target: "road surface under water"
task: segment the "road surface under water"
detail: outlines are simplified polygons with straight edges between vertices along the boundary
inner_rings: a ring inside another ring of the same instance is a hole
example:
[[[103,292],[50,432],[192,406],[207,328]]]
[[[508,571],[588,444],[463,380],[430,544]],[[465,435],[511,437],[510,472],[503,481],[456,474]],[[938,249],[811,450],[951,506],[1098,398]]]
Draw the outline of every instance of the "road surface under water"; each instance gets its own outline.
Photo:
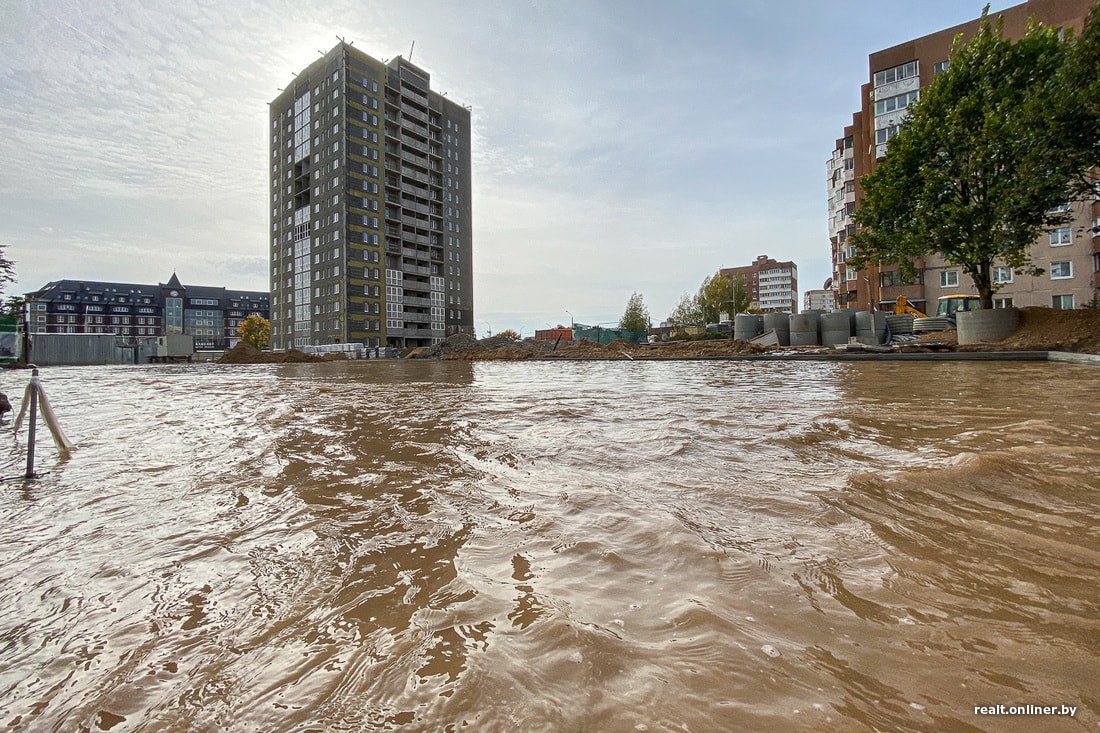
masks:
[[[785,363],[711,362],[430,363],[374,361],[312,365],[43,368],[42,382],[75,452],[62,458],[39,423],[37,481],[5,480],[0,487],[0,723],[10,731],[1096,731],[1100,725],[1100,455],[1097,371],[1086,366],[1026,363]],[[13,439],[8,420],[0,474],[19,477],[25,469],[26,429]],[[1074,706],[1075,716],[987,716],[975,706]],[[6,372],[0,390],[20,396],[29,374]]]

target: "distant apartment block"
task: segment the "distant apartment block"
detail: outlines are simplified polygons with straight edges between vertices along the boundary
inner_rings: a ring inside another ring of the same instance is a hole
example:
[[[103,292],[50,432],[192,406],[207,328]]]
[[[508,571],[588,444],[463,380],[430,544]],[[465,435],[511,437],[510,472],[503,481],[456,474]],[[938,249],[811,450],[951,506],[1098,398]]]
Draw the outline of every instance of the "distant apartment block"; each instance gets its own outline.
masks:
[[[223,287],[183,286],[174,273],[167,283],[152,285],[73,280],[62,280],[49,283],[38,291],[26,294],[28,333],[63,333],[114,334],[123,341],[135,343],[145,339],[174,334],[192,335],[196,350],[220,350],[230,348],[238,341],[236,330],[243,318],[255,314],[267,318],[269,314],[269,297],[267,292],[232,290]]]
[[[823,289],[819,290],[807,290],[803,295],[803,311],[816,310],[831,312],[836,309],[835,298],[834,292],[830,289]]]
[[[750,292],[751,307],[766,313],[775,312],[798,313],[798,301],[797,266],[791,261],[779,262],[762,254],[749,266],[720,269],[721,274],[731,277],[743,276]]]
[[[292,78],[270,105],[271,275],[272,344],[277,349],[339,342],[401,347],[431,345],[453,333],[474,331],[472,256],[470,110],[430,88],[430,73],[399,56],[384,63],[342,42]]]
[[[862,195],[859,181],[885,158],[888,142],[904,123],[909,105],[920,98],[921,90],[931,84],[936,74],[947,66],[950,48],[956,36],[969,37],[979,28],[978,19],[873,53],[869,57],[869,75],[861,90],[861,107],[836,143],[827,165],[828,226],[833,267],[832,287],[839,308],[890,307],[901,294],[919,309],[932,313],[940,296],[977,292],[971,280],[958,268],[933,255],[916,261],[917,277],[912,283],[903,281],[896,266],[870,267],[857,271],[846,263],[856,253],[847,240],[855,230],[854,215]],[[1022,275],[1003,265],[996,267],[994,277],[1002,286],[995,296],[995,306],[1045,306],[1057,308],[1076,308],[1092,300],[1100,283],[1100,183],[1095,194],[1086,200],[1065,202],[1074,219],[1066,225],[1043,234],[1031,248],[1032,262],[1045,272],[1038,276]],[[1049,26],[1079,30],[1095,0],[1033,0],[990,15],[994,21],[1003,17],[1005,37],[1022,38],[1031,17]]]

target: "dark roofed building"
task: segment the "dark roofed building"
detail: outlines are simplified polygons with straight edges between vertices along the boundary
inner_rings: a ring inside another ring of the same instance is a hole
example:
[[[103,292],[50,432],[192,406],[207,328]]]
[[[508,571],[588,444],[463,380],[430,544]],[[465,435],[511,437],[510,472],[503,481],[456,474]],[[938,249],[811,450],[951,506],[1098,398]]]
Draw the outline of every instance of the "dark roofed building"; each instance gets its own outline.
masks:
[[[257,314],[269,319],[269,296],[268,292],[232,290],[223,287],[184,286],[174,272],[168,282],[155,285],[69,280],[53,281],[37,291],[26,294],[29,333],[73,333],[114,334],[128,343],[175,333],[192,335],[196,350],[218,350],[230,348],[237,342],[236,328],[247,315]]]

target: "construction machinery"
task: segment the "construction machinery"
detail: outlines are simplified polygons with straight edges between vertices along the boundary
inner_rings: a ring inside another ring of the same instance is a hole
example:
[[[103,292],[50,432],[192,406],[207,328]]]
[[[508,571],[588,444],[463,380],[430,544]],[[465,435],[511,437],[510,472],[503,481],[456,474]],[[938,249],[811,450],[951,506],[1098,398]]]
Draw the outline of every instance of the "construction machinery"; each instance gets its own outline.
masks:
[[[900,295],[895,299],[894,314],[897,315],[907,314],[921,318],[927,317],[925,313],[910,305],[906,296]]]
[[[950,318],[953,323],[957,312],[964,311],[972,311],[981,309],[981,301],[979,295],[958,294],[954,295],[942,296],[938,299],[937,316]]]
[[[953,322],[958,311],[971,311],[981,309],[980,296],[971,294],[955,294],[939,297],[937,305],[936,317],[950,318]],[[898,296],[895,301],[893,313],[898,315],[909,314],[917,318],[927,318],[928,316],[910,304],[906,296]]]
[[[913,333],[921,333],[955,329],[957,312],[978,310],[982,306],[978,295],[954,295],[942,296],[938,299],[936,314],[930,317],[920,316],[913,319]]]

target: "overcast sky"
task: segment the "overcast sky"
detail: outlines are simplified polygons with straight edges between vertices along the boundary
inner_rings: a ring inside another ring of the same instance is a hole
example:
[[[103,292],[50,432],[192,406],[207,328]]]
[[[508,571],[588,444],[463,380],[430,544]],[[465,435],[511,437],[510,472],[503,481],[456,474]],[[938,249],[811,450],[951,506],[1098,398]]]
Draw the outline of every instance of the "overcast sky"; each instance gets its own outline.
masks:
[[[859,102],[869,53],[979,16],[985,0],[925,0],[917,4],[861,0],[667,0],[494,0],[370,2],[363,0],[238,1],[234,0],[0,0],[0,242],[16,265],[18,281],[5,294],[25,293],[60,278],[160,284],[176,272],[184,284],[268,289],[268,104],[297,72],[344,38],[379,60],[405,55],[432,74],[431,87],[472,108],[475,308],[477,331],[515,329],[525,334],[561,322],[610,323],[620,319],[631,292],[641,292],[655,322],[718,268],[745,265],[761,254],[798,264],[800,290],[820,288],[830,273],[826,220],[825,162]]]

